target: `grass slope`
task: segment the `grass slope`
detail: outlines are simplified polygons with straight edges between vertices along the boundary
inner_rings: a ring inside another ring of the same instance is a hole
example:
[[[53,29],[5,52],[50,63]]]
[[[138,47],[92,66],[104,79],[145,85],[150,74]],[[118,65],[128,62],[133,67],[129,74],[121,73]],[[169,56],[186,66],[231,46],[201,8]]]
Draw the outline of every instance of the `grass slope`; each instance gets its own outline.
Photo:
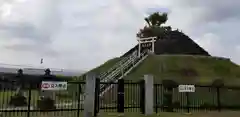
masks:
[[[120,58],[118,57],[111,59],[107,61],[101,65],[83,74],[79,77],[74,80],[79,80],[77,81],[81,80],[79,81],[84,80],[84,75],[85,75],[92,72],[95,73],[99,74],[100,73],[108,71],[110,68],[114,66],[114,64],[116,64],[119,60],[120,62]]]
[[[159,83],[164,79],[173,79],[173,80],[178,82],[179,83],[189,83],[200,84],[204,83],[206,84],[210,83],[214,80],[219,78],[223,79],[226,84],[231,84],[235,85],[235,83],[238,83],[240,76],[240,67],[237,65],[233,63],[228,59],[212,57],[202,56],[179,55],[149,55],[146,59],[127,76],[124,78],[127,80],[137,81],[141,79],[144,75],[145,74],[152,74],[154,77],[155,83],[159,82]]]
[[[171,79],[179,83],[188,84],[198,84],[211,85],[213,80],[219,78],[223,79],[226,85],[239,85],[240,70],[239,66],[233,63],[228,59],[213,57],[200,56],[174,55],[149,55],[142,63],[130,72],[130,74],[125,77],[126,80],[137,81],[141,80],[145,74],[152,74],[154,77],[154,83],[160,83],[164,79]],[[192,105],[199,106],[205,104],[216,105],[216,97],[215,95],[216,89],[202,88],[197,87],[195,93],[190,94],[189,104]],[[126,83],[125,88],[125,104],[129,105],[139,105],[140,101],[139,95],[140,91],[139,86],[127,85]],[[240,101],[237,101],[237,97],[239,97],[239,91],[237,90],[228,91],[228,89],[221,89],[221,98],[220,100],[222,105],[239,105]],[[107,103],[110,104],[117,100],[117,86],[108,91],[104,96],[103,103]],[[179,93],[177,87],[173,91],[173,102],[179,102],[183,106],[187,105],[187,99],[184,93]],[[154,89],[157,93],[154,94],[154,98],[157,94],[158,99],[154,99],[154,103],[158,102],[159,106],[163,104],[163,94],[164,90],[162,86]]]
[[[113,64],[116,64],[119,60],[120,62],[120,58],[116,57],[116,58],[111,59],[107,61],[103,64],[89,71],[89,72],[93,72],[98,73],[105,72],[109,69],[115,65]]]

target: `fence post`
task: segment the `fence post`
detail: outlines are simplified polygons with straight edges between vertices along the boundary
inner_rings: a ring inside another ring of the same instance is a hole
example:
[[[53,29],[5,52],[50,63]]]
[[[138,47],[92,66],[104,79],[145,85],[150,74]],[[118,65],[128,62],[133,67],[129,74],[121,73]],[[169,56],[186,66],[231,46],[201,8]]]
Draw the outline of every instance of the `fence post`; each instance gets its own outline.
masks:
[[[143,80],[141,80],[139,86],[140,84],[140,111],[143,113],[141,114],[145,114],[145,81]]]
[[[95,91],[96,75],[92,73],[88,74],[87,73],[86,80],[86,86],[85,93],[86,97],[85,95],[84,106],[84,117],[94,116],[93,113],[94,115],[93,111],[94,113],[94,105]]]
[[[221,111],[221,107],[220,94],[220,87],[217,87],[217,99],[218,109],[219,113]]]
[[[31,105],[31,94],[32,84],[30,82],[28,93],[28,106],[27,117],[30,117]]]
[[[118,80],[118,90],[117,88],[118,92],[118,95],[117,100],[118,104],[117,105],[117,109],[118,113],[124,113],[124,81],[125,80],[122,79]]]
[[[190,113],[189,100],[189,92],[186,92],[187,104],[187,112]]]
[[[81,116],[80,115],[80,107],[81,103],[80,105],[81,101],[80,103],[81,99],[81,83],[79,81],[78,86],[78,101],[77,110],[78,108],[77,113],[77,117]]]
[[[94,109],[94,116],[96,117],[99,111],[100,105],[99,107],[99,102],[100,88],[100,78],[96,78],[96,82],[95,93],[95,99],[94,106],[95,104]]]
[[[151,75],[144,75],[145,85],[145,100],[146,98],[145,103],[145,115],[149,115],[153,114],[153,107],[154,109],[153,100],[154,100],[153,95],[153,76]]]
[[[155,93],[154,91],[155,97],[155,112],[158,113],[158,84],[154,85]]]

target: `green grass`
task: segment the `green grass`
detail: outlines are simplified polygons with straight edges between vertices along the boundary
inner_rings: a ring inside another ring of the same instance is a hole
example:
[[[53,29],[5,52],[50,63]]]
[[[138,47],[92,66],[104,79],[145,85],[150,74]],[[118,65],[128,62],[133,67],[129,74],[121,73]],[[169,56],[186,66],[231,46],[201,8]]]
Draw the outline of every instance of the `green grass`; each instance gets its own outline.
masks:
[[[145,74],[152,74],[154,77],[154,83],[160,83],[164,79],[171,79],[181,84],[199,84],[210,85],[214,80],[219,78],[223,80],[226,85],[239,85],[240,77],[240,67],[227,59],[223,59],[214,57],[199,56],[173,55],[151,55],[132,71],[123,79],[130,80],[134,82],[141,80]],[[208,88],[197,88],[197,92],[190,94],[190,104],[199,106],[205,103],[215,105],[217,104],[216,99],[216,90],[211,90]],[[240,101],[236,98],[239,97],[239,91],[235,90],[229,91],[226,89],[221,89],[220,93],[221,97],[221,103],[225,105],[233,105],[240,104]],[[125,86],[125,104],[130,105],[137,103],[136,105],[139,105],[139,87],[133,87]],[[117,98],[116,87],[115,87],[105,94],[104,99],[104,103],[111,104],[116,102]],[[180,102],[181,104],[186,106],[187,102],[185,93],[179,93],[178,89],[174,89],[173,98],[173,102]],[[163,102],[163,89],[159,87],[156,95],[158,95],[158,99],[154,101],[161,105]],[[191,75],[186,74],[185,71],[191,72]]]
[[[185,56],[175,55],[177,56],[171,55],[150,55],[137,67],[132,71],[131,70],[130,74],[125,77],[126,80],[138,81],[138,80],[142,79],[145,74],[152,74],[154,77],[154,82],[156,83],[160,83],[164,79],[171,79],[179,83],[184,83],[203,84],[207,84],[218,78],[223,79],[226,84],[237,85],[240,83],[240,67],[229,60],[227,59],[221,59],[213,57],[195,56]],[[186,72],[189,72],[190,74],[186,74]]]
[[[80,81],[84,80],[83,76],[89,73],[98,73],[96,74],[102,73],[107,71],[112,67],[119,61],[120,61],[120,58],[118,57],[111,59],[107,61],[101,65],[96,67],[97,68],[94,68],[91,70],[81,75],[80,77],[76,78],[75,77],[75,81]]]
[[[77,95],[72,93],[73,92],[62,91],[55,91],[57,92],[53,92],[54,97],[52,98],[55,99],[55,103],[65,103],[72,102],[78,100],[74,97],[78,97],[74,95]],[[5,108],[9,107],[10,97],[15,95],[17,93],[14,91],[3,91],[1,92],[0,93],[0,108]],[[31,99],[30,104],[31,106],[35,106],[36,108],[37,104],[37,100],[39,100],[39,92],[36,90],[31,90]],[[27,103],[29,99],[29,95],[30,97],[28,90],[27,92],[26,90],[25,95],[27,99]],[[62,95],[56,95],[59,94],[66,94],[66,92],[69,94],[66,97]]]
[[[154,77],[155,83],[160,83],[164,79],[172,79],[177,82],[180,83],[206,84],[210,83],[214,80],[219,78],[224,80],[225,84],[234,85],[238,85],[240,80],[240,67],[228,59],[224,59],[213,57],[202,56],[182,55],[149,55],[142,63],[130,72],[125,78],[126,80],[137,81],[141,80],[145,74],[152,74]],[[106,71],[109,69],[121,59],[119,58],[114,58],[109,60],[103,64],[89,71],[82,75],[80,79],[82,79],[82,76],[88,73],[92,72],[97,73],[101,73]],[[189,72],[193,74],[188,75],[185,73]]]
[[[215,79],[219,78],[223,79],[226,84],[238,85],[240,80],[238,77],[240,77],[240,67],[237,65],[226,59],[220,59],[212,57],[192,56],[155,55],[151,55],[132,71],[129,75],[125,77],[126,80],[139,81],[146,74],[152,74],[154,77],[154,83],[160,83],[164,79],[171,79],[180,83],[207,84],[211,83]],[[201,88],[202,89],[195,89],[198,91],[195,93],[191,93],[190,96],[191,99],[190,104],[197,105],[205,103],[216,104],[216,100],[213,100],[214,93],[211,93],[211,91],[215,92],[215,90],[210,90],[206,88],[205,89]],[[155,117],[159,116],[164,117],[213,117],[224,117],[228,116],[235,117],[240,116],[234,112],[227,113],[223,112],[220,113],[208,112],[197,113],[192,115],[188,115],[180,113],[160,113],[148,117]],[[125,102],[126,106],[134,106],[139,105],[140,100],[139,94],[140,94],[138,86],[125,86]],[[221,95],[222,99],[221,100],[222,104],[227,105],[240,104],[240,101],[238,101],[238,97],[239,92],[235,91],[222,91]],[[31,117],[51,117],[55,116],[62,117],[74,117],[77,115],[76,112],[65,112],[45,113],[45,114],[37,112],[35,113],[31,113]],[[117,95],[117,91],[116,86],[104,95],[104,104],[108,105],[112,105],[116,106]],[[121,59],[119,58],[114,58],[86,73],[95,72],[100,73],[106,71],[110,68]],[[173,101],[180,101],[182,105],[186,105],[186,99],[184,93],[179,93],[175,88],[173,96]],[[163,104],[162,89],[158,87],[156,95],[160,98],[154,101],[154,103]],[[145,116],[140,114],[140,111],[135,113],[127,113],[123,116],[128,117],[140,117]],[[26,113],[21,115],[12,113],[5,113],[5,117],[26,117]],[[119,116],[115,113],[101,112],[100,116],[109,117],[114,117]],[[67,93],[70,93],[70,95],[76,95],[77,86],[72,86]],[[190,71],[195,74],[189,75],[184,74],[184,70]],[[4,92],[8,95],[13,92]],[[0,104],[2,104],[3,100],[4,99],[0,99]],[[36,102],[33,99],[31,103]],[[38,94],[32,93],[33,96]],[[3,95],[1,91],[0,96]],[[80,115],[82,116],[82,112]]]
[[[7,107],[10,101],[10,97],[15,95],[17,93],[13,91],[3,91],[1,92],[0,93],[0,98],[1,96],[0,100],[0,104],[1,106],[0,107]],[[32,90],[31,95],[31,99],[32,97],[31,102],[32,103],[33,103],[38,100],[38,92],[34,90]],[[25,92],[27,93],[25,93],[27,97],[29,96],[28,91]]]
[[[212,89],[205,87],[196,87],[196,92],[192,93],[189,93],[189,106],[192,106],[199,107],[205,104],[213,105],[217,106],[217,96],[216,89]],[[124,97],[125,101],[125,106],[128,107],[135,107],[140,105],[140,90],[139,86],[135,85],[125,85],[125,93]],[[221,105],[228,106],[233,106],[240,105],[240,100],[238,100],[240,90],[235,90],[229,91],[226,89],[221,89],[220,92],[220,99]],[[110,104],[114,107],[116,107],[117,101],[117,86],[114,86],[113,88],[104,94],[102,102],[104,104]],[[180,93],[176,87],[174,90],[173,88],[173,97],[172,101],[173,103],[178,102],[182,106],[187,106],[187,98],[186,93]],[[154,104],[156,104],[160,106],[163,105],[164,101],[164,94],[165,92],[163,88],[159,84],[159,86],[154,88]],[[158,111],[162,110],[159,107]]]
[[[101,65],[89,71],[89,72],[93,72],[100,73],[105,72],[109,69],[115,65],[113,64],[116,64],[119,60],[120,62],[120,58],[116,57],[118,58],[114,58],[107,61]]]

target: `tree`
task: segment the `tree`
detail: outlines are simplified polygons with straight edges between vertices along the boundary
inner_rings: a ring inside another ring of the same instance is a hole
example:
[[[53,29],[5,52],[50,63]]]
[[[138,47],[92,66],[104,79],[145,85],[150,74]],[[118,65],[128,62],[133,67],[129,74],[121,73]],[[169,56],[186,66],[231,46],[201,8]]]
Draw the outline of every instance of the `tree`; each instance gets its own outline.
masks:
[[[162,26],[162,24],[165,24],[168,19],[168,17],[167,13],[161,13],[161,14],[158,12],[156,12],[152,14],[144,19],[148,25],[146,27],[145,25],[143,29],[140,29],[139,33],[137,33],[137,37],[149,37],[153,36],[162,37],[165,33],[166,32],[171,31],[171,26]]]
[[[167,19],[168,21],[168,17],[167,13],[163,13],[161,14],[158,12],[156,12],[154,13],[149,16],[145,18],[145,20],[148,24],[149,27],[153,26],[157,26],[158,27],[165,23],[166,23]]]

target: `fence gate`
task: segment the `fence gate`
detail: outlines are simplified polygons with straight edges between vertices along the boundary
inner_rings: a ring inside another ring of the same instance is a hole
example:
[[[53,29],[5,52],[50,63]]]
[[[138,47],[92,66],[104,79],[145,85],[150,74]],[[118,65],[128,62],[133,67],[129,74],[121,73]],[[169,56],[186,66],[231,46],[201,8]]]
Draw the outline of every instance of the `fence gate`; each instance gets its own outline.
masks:
[[[124,79],[119,79],[118,82],[100,82],[100,79],[96,79],[95,99],[95,104],[94,115],[96,116],[99,111],[101,110],[104,112],[113,112],[124,113],[124,111],[129,111],[133,112],[140,111],[144,112],[144,96],[143,97],[140,95],[144,95],[144,86],[144,82],[135,82],[137,83],[129,82],[125,82]],[[143,107],[142,108],[142,109],[139,108]]]

